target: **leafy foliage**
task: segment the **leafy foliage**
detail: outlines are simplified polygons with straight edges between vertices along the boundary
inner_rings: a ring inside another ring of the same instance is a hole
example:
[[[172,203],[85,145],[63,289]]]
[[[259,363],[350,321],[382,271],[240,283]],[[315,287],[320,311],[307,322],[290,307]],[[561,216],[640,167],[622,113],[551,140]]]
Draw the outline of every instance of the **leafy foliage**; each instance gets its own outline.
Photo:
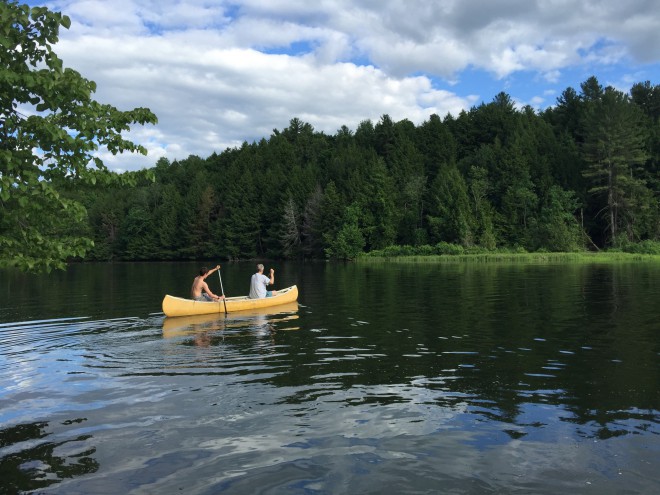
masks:
[[[122,137],[122,132],[129,130],[131,124],[156,123],[156,118],[148,109],[140,108],[125,112],[93,100],[91,96],[96,89],[95,83],[86,79],[73,69],[66,68],[51,47],[58,41],[60,27],[68,28],[71,22],[68,17],[41,7],[31,7],[11,1],[0,2],[0,109],[0,263],[30,270],[61,268],[69,257],[83,257],[93,245],[91,238],[79,235],[73,226],[78,225],[85,219],[86,213],[83,205],[61,194],[75,182],[110,184],[117,177],[107,172],[95,152],[102,146],[114,154],[126,151],[146,154],[146,149]]]

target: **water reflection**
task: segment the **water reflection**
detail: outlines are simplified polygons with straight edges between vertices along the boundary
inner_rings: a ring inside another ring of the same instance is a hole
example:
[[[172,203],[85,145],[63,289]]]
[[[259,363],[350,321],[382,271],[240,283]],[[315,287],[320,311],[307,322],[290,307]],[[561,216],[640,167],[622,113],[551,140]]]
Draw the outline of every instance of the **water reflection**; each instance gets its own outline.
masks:
[[[249,335],[260,337],[272,337],[271,332],[278,330],[296,330],[300,328],[292,325],[298,317],[297,313],[299,306],[297,302],[293,302],[274,307],[251,310],[227,314],[200,315],[181,317],[169,317],[164,319],[162,327],[163,337],[167,339],[183,338],[183,343],[206,347],[220,343],[229,338],[243,337]]]
[[[48,422],[36,422],[17,425],[0,430],[0,476],[2,493],[16,493],[43,488],[59,483],[65,479],[72,478],[97,471],[100,465],[93,456],[97,448],[90,442],[93,436],[86,434],[65,435],[61,432],[55,436],[58,440],[52,439],[53,433]],[[61,424],[67,426],[84,422],[85,418],[72,419]],[[60,440],[63,436],[72,437]]]
[[[659,485],[655,468],[660,460],[660,353],[655,308],[660,297],[660,269],[646,266],[447,266],[319,264],[288,268],[301,289],[301,303],[258,312],[166,318],[149,306],[128,306],[116,318],[85,317],[0,323],[0,483],[43,489],[71,493],[219,493],[340,493],[407,492],[582,493],[650,492]]]
[[[297,319],[298,302],[293,302],[273,307],[256,309],[226,314],[212,314],[176,317],[166,317],[163,321],[163,336],[167,339],[200,331],[217,331],[229,329],[256,328],[266,324]],[[283,314],[282,318],[276,317]]]
[[[658,333],[643,320],[643,301],[660,294],[655,268],[632,266],[510,266],[402,267],[385,264],[331,274],[339,288],[357,285],[359,305],[338,291],[339,301],[325,324],[335,330],[318,327],[314,352],[302,353],[306,367],[296,366],[297,372],[309,370],[309,381],[319,376],[333,376],[339,389],[389,384],[392,391],[386,397],[365,395],[362,399],[385,403],[410,401],[401,391],[422,380],[437,405],[453,407],[457,397],[468,404],[471,413],[499,423],[514,438],[559,421],[571,421],[584,426],[577,434],[591,438],[602,438],[605,430],[614,430],[619,435],[658,430]],[[648,409],[649,413],[640,421],[624,412],[636,409]],[[562,411],[547,418],[546,408]],[[616,415],[623,415],[629,420],[624,427]],[[365,307],[383,309],[363,315]],[[280,384],[288,377],[276,376],[273,381]],[[309,396],[303,389],[292,398]],[[329,395],[310,386],[309,392]],[[351,398],[345,402],[350,406],[360,402]],[[415,297],[400,299],[401,291]],[[349,365],[353,374],[340,374]],[[593,421],[595,411],[602,425]],[[639,343],[649,346],[640,351]],[[337,324],[342,317],[349,321]]]

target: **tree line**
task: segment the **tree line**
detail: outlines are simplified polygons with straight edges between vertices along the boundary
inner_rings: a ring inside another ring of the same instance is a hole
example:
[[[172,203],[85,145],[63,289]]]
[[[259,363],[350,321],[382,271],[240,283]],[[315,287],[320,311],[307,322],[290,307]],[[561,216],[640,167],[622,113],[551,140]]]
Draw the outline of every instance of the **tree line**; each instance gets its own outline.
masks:
[[[436,245],[480,252],[499,249],[561,251],[634,247],[660,253],[660,215],[658,204],[660,189],[660,86],[648,82],[634,84],[629,93],[600,85],[596,77],[590,77],[576,90],[568,87],[557,99],[556,105],[538,113],[528,106],[518,110],[505,92],[456,116],[432,116],[418,126],[406,119],[396,122],[385,114],[375,123],[366,119],[353,131],[344,126],[333,135],[315,131],[311,125],[293,117],[288,127],[260,140],[202,158],[194,156],[171,162],[161,157],[153,168],[125,174],[129,179],[102,186],[67,184],[66,195],[84,205],[89,215],[77,234],[95,241],[85,260],[144,260],[282,258],[326,258],[353,259],[361,254],[403,245],[429,253]]]

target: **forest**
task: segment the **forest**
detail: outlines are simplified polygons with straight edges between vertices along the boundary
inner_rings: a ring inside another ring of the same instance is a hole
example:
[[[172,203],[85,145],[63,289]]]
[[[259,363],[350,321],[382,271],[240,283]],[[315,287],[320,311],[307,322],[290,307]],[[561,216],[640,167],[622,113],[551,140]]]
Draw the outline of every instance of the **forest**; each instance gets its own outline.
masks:
[[[69,187],[67,194],[87,207],[88,217],[78,233],[95,241],[85,260],[145,260],[287,258],[321,259],[325,258],[352,259],[369,252],[397,252],[396,245],[419,253],[483,252],[501,249],[556,252],[609,249],[660,251],[660,215],[658,204],[660,189],[660,86],[647,82],[634,84],[628,94],[602,85],[592,76],[577,90],[566,88],[554,106],[538,113],[528,106],[518,110],[505,92],[456,116],[432,115],[418,127],[406,119],[396,122],[384,114],[377,123],[365,119],[354,132],[344,126],[333,135],[316,132],[311,125],[293,117],[286,129],[273,131],[272,136],[203,158],[194,155],[176,162],[160,158],[154,167],[127,174],[132,178],[110,186]]]
[[[97,151],[147,153],[146,148],[124,137],[132,125],[156,125],[158,118],[147,107],[121,110],[93,99],[97,84],[65,65],[52,48],[58,42],[60,28],[68,29],[72,21],[64,14],[11,1],[0,3],[0,27],[5,34],[5,49],[0,51],[0,173],[0,266],[30,271],[64,269],[69,260],[151,260],[287,258],[292,259],[354,259],[362,255],[493,253],[498,252],[571,252],[613,250],[660,254],[660,122],[660,87],[648,81],[634,84],[628,92],[602,86],[594,75],[581,84],[579,92],[570,87],[563,91],[554,105],[542,111],[516,106],[506,92],[456,115],[432,115],[418,126],[407,119],[396,122],[384,114],[376,123],[364,119],[354,131],[343,125],[334,135],[318,132],[308,123],[292,117],[288,127],[254,142],[201,157],[192,155],[180,160],[160,159],[137,172],[113,173],[106,168]]]

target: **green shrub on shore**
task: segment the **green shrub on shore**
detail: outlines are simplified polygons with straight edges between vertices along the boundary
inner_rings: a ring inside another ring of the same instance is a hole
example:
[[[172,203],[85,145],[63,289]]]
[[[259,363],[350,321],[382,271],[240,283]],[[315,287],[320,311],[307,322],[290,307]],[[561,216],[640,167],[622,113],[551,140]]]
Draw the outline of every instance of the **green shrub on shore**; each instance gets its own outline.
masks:
[[[656,255],[660,255],[660,241],[645,240],[638,243],[628,243],[621,247],[621,251],[628,253],[641,254]]]
[[[400,246],[389,246],[383,249],[369,252],[360,257],[361,260],[396,259],[401,261],[418,262],[461,262],[465,261],[478,262],[574,262],[643,261],[660,261],[660,242],[644,241],[636,244],[630,244],[606,251],[549,252],[544,250],[533,252],[527,252],[523,247],[504,248],[489,250],[479,247],[469,247],[443,242],[433,245],[412,246],[408,245]]]
[[[514,253],[523,254],[528,252],[523,248],[518,246],[511,248],[503,248],[491,250],[477,246],[465,247],[461,245],[444,242],[440,242],[434,245],[423,245],[419,246],[403,245],[392,245],[380,250],[375,250],[365,254],[366,257],[393,257],[416,256],[448,256],[498,254],[512,254]]]

